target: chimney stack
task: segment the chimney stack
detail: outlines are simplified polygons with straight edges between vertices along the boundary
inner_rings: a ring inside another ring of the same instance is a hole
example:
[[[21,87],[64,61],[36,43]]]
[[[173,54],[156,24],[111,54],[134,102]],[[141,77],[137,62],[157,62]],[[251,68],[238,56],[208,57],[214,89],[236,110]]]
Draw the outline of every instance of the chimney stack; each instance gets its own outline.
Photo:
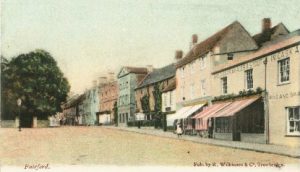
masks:
[[[153,66],[152,65],[148,65],[146,66],[148,73],[154,72],[153,71]]]
[[[197,34],[193,34],[192,37],[192,39],[190,44],[190,48],[191,50],[196,43],[197,45],[198,39],[198,38]]]
[[[103,76],[101,77],[99,77],[99,86],[100,86],[105,83],[107,82],[107,77]]]
[[[97,80],[93,80],[92,82],[92,86],[93,88],[97,87]]]
[[[115,80],[114,76],[114,72],[109,72],[108,74],[108,78],[109,82],[113,82]]]
[[[175,53],[175,59],[176,61],[180,60],[183,56],[183,51],[181,50],[177,50]]]
[[[270,18],[264,18],[262,21],[262,32],[266,31],[267,30],[271,29],[272,25],[271,20]]]

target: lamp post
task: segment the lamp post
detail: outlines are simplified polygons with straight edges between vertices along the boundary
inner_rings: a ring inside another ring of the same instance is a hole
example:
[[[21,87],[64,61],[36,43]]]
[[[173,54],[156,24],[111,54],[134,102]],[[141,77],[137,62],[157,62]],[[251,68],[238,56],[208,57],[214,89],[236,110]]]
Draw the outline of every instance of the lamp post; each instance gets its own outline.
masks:
[[[19,97],[17,100],[17,104],[19,108],[19,131],[21,131],[21,109],[20,111],[21,107],[22,101]]]
[[[269,134],[269,109],[268,98],[267,81],[267,67],[268,61],[266,57],[263,62],[265,66],[265,77],[264,77],[265,79],[264,88],[265,86],[264,91],[265,89],[264,98],[264,104],[265,120],[265,130],[266,144],[269,144],[270,137]]]

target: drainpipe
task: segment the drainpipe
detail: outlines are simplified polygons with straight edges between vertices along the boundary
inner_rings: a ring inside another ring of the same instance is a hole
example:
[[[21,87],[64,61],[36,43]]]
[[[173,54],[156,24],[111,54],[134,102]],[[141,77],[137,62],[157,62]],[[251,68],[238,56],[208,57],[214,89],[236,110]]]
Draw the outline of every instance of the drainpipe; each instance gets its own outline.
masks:
[[[264,106],[265,122],[265,134],[266,144],[269,144],[269,136],[270,138],[269,131],[269,108],[268,99],[267,82],[267,66],[268,60],[267,62],[267,57],[266,57],[263,62],[265,66],[265,81],[264,86],[265,84],[264,93]]]

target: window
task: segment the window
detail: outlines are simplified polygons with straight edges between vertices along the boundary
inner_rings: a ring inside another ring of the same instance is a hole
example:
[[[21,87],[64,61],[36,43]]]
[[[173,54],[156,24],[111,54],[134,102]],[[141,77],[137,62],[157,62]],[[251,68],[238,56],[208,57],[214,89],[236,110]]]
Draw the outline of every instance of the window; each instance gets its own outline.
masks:
[[[193,99],[194,97],[194,84],[193,82],[190,86],[190,99]]]
[[[200,69],[204,69],[206,65],[205,61],[205,57],[202,57],[198,60],[200,60]]]
[[[296,135],[300,136],[300,117],[299,119],[300,113],[300,106],[296,106],[298,107],[288,107],[287,110],[288,117],[287,124],[287,134],[290,135]]]
[[[222,93],[225,94],[227,94],[227,77],[225,77],[221,78],[221,79]]]
[[[181,70],[181,78],[184,78],[184,67],[182,67]]]
[[[172,101],[172,97],[173,91],[171,91],[170,94],[170,105],[171,107],[173,102]]]
[[[204,79],[202,80],[201,81],[201,86],[200,84],[201,90],[202,97],[203,96],[207,95],[206,94],[205,81],[205,79]]]
[[[279,80],[279,84],[288,82],[290,78],[290,62],[289,58],[285,58],[287,59],[279,60],[278,63],[278,72]]]
[[[232,123],[231,118],[225,117],[219,117],[221,118],[216,118],[216,132],[221,133],[231,133],[232,131]]]
[[[163,102],[165,107],[167,106],[167,93],[165,93],[164,96]]]
[[[250,69],[245,71],[245,75],[246,89],[252,89],[253,87],[253,69]]]

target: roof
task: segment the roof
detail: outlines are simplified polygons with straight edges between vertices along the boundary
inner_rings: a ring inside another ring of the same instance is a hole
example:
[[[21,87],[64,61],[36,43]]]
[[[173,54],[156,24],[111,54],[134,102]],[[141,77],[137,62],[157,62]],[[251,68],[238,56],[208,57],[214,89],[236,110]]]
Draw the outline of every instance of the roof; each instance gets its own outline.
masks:
[[[124,68],[130,73],[142,74],[146,74],[148,72],[147,68],[141,67],[135,67],[125,66]]]
[[[145,86],[153,84],[167,79],[170,78],[174,77],[176,72],[175,64],[173,63],[171,64],[166,66],[158,69],[154,69],[152,72],[145,76],[145,77],[138,86],[137,89],[140,88],[145,87]]]
[[[263,57],[267,55],[281,50],[286,47],[296,44],[299,44],[300,42],[300,29],[298,30],[297,30],[288,34],[273,40],[263,45],[259,50],[255,52],[245,56],[241,58],[237,58],[225,64],[222,64],[214,67],[212,74],[218,73],[228,69],[248,62]]]
[[[176,81],[175,80],[171,80],[168,86],[163,89],[162,92],[166,92],[171,91],[175,89],[176,89]]]
[[[176,65],[177,68],[189,63],[200,56],[202,56],[206,54],[214,48],[226,35],[229,31],[235,27],[239,26],[243,27],[242,26],[238,21],[236,21],[221,30],[205,40],[200,43],[195,45],[186,55],[183,59],[179,60],[177,64]]]
[[[270,29],[266,30],[261,33],[259,33],[253,36],[253,38],[257,44],[257,45],[261,46],[264,43],[271,40],[272,35],[281,27],[282,27],[289,33],[288,29],[287,29],[283,23],[280,23]]]

